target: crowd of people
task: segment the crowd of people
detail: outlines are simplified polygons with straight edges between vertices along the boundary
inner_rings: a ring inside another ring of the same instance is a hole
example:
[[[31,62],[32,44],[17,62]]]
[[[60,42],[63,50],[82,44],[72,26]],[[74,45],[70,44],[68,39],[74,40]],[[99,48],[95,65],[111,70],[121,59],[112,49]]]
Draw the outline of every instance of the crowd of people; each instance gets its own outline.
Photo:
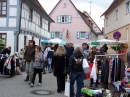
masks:
[[[62,46],[58,44],[52,45],[54,44],[47,44],[43,51],[40,46],[36,45],[34,40],[29,40],[28,46],[24,46],[26,47],[23,49],[21,49],[20,54],[24,60],[25,61],[21,61],[24,62],[26,68],[25,68],[27,75],[25,81],[29,81],[29,85],[32,87],[33,87],[35,83],[35,78],[37,73],[39,76],[39,80],[38,84],[39,86],[42,85],[42,71],[44,74],[46,73],[45,68],[48,68],[48,73],[52,73],[53,71],[53,75],[57,78],[57,92],[60,93],[65,90],[65,81],[66,77],[69,77],[70,79],[70,97],[74,97],[74,84],[76,80],[77,82],[77,88],[76,97],[80,97],[81,95],[81,88],[84,87],[84,78],[86,78],[86,76],[84,73],[82,66],[83,59],[86,58],[88,61],[91,69],[93,65],[94,64],[92,64],[95,57],[95,55],[101,54],[99,52],[98,54],[96,47],[92,47],[92,51],[90,53],[89,48],[89,47],[87,43],[83,43],[82,46],[83,47],[78,47],[74,48],[72,44],[68,42],[65,46]],[[8,47],[1,52],[1,54],[10,54],[11,50],[11,47]],[[107,45],[105,45],[100,49],[103,53],[107,52]],[[90,87],[94,86],[93,85],[93,80],[94,79],[90,78]],[[95,88],[97,88],[99,83],[98,78],[95,84]],[[97,76],[99,76],[98,70],[100,69],[100,66],[97,66]],[[97,61],[101,59],[98,56]],[[18,66],[20,66],[19,64]]]

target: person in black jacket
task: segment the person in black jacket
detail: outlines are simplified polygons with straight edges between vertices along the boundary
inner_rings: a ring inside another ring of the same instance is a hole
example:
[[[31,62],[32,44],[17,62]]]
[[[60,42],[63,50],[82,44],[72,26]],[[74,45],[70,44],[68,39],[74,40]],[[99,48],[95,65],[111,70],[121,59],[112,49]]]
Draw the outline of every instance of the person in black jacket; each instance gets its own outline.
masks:
[[[6,54],[10,55],[11,51],[11,46],[9,46],[9,47],[4,49],[1,53],[2,54],[6,55]]]
[[[65,48],[63,46],[59,46],[55,53],[54,54],[53,58],[52,59],[52,69],[55,77],[56,75],[57,79],[57,85],[58,87],[57,92],[60,93],[62,93],[60,92],[65,90],[65,77],[66,75],[64,73],[65,67],[68,67],[69,60],[67,55],[66,54]]]
[[[79,47],[77,47],[74,51],[74,52],[70,58],[68,72],[68,77],[71,71],[70,80],[70,97],[74,97],[74,85],[76,79],[77,82],[77,90],[76,97],[81,97],[81,88],[83,87],[84,73],[82,66],[83,58],[84,58],[82,52],[81,48]]]

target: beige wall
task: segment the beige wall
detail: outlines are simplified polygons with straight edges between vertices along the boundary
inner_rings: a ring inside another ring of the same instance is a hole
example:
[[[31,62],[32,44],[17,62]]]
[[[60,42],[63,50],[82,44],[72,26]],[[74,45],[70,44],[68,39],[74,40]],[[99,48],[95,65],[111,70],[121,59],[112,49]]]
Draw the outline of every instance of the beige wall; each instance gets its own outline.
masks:
[[[106,13],[105,16],[105,21],[104,26],[105,30],[105,34],[109,33],[120,28],[129,24],[130,24],[130,18],[129,20],[130,16],[130,13],[126,14],[126,3],[129,1],[127,0],[121,0],[109,10],[110,11]],[[118,8],[118,20],[116,20],[116,11]],[[106,19],[108,16],[108,26],[106,26]]]
[[[127,40],[128,40],[128,44],[129,46],[127,50],[127,51],[130,50],[130,41],[129,43],[130,39],[130,23],[129,25],[119,28],[118,30],[121,34],[121,36],[120,41]],[[104,37],[108,36],[108,39],[113,40],[114,40],[113,35],[113,33],[117,30],[113,31],[105,35],[107,36]],[[108,54],[109,53],[117,53],[115,51],[111,49],[111,46],[109,46]],[[128,28],[128,33],[127,31]],[[126,55],[125,54],[125,56],[126,56]]]

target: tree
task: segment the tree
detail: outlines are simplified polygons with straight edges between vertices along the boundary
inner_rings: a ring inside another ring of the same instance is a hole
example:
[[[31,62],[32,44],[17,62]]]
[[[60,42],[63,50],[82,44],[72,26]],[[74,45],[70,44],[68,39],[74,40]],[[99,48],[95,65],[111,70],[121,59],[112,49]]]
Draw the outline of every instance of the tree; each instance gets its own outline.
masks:
[[[5,42],[1,39],[0,40],[0,53],[4,48],[5,50],[6,46]]]

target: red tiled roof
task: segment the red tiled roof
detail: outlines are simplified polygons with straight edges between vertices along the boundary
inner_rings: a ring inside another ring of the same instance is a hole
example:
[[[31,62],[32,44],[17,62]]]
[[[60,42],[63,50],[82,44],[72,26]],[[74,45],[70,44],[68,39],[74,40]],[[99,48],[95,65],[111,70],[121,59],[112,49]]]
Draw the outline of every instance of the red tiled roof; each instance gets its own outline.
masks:
[[[102,16],[109,10],[113,7],[113,5],[117,3],[118,0],[114,0],[107,10],[100,16]]]

